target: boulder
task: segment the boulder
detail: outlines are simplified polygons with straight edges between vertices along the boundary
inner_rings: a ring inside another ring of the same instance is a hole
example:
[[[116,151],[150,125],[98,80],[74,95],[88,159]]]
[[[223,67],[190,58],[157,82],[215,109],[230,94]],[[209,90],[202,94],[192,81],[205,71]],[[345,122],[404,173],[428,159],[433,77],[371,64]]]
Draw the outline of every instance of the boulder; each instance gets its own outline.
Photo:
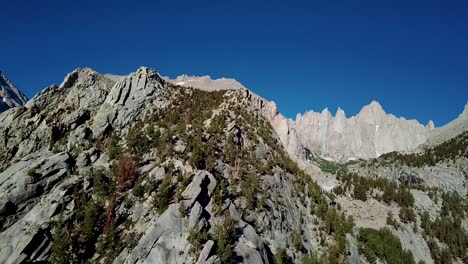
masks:
[[[208,258],[210,253],[211,252],[214,245],[214,243],[212,240],[208,240],[205,244],[202,250],[196,263],[197,264],[203,264],[207,263]]]

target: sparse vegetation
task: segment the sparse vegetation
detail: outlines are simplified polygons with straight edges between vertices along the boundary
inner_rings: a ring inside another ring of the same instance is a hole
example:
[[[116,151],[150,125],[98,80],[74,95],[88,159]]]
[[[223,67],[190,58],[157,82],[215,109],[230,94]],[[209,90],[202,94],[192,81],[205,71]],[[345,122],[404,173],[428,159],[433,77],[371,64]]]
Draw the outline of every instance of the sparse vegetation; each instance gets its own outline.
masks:
[[[461,134],[447,141],[433,147],[426,149],[421,153],[404,154],[397,152],[392,152],[385,154],[379,157],[387,163],[394,162],[399,162],[405,165],[415,167],[421,167],[425,165],[433,166],[439,162],[446,160],[454,160],[460,157],[468,158],[468,132],[466,131]]]
[[[237,233],[234,221],[227,215],[225,215],[223,221],[214,227],[213,238],[216,242],[216,254],[220,259],[222,263],[228,263],[232,261],[233,253],[233,249],[234,242],[236,238],[236,233]]]
[[[64,243],[55,249],[59,260],[73,251],[80,252],[77,261],[84,262],[96,253],[100,255],[96,261],[111,262],[124,246],[136,244],[137,238],[125,239],[132,236],[131,230],[134,223],[121,212],[131,208],[134,202],[143,202],[151,192],[155,194],[152,202],[157,213],[161,216],[172,203],[182,217],[188,217],[192,210],[182,201],[187,198],[182,195],[197,170],[206,170],[212,174],[217,183],[210,198],[210,207],[203,209],[203,215],[209,210],[210,220],[198,225],[189,231],[190,252],[195,260],[208,239],[216,242],[211,255],[216,254],[223,264],[233,262],[237,256],[233,248],[239,238],[236,222],[231,218],[229,205],[235,205],[243,221],[255,228],[261,238],[268,227],[263,220],[255,218],[256,214],[271,217],[273,212],[283,212],[288,206],[298,208],[293,230],[288,226],[283,227],[289,235],[284,248],[275,248],[274,263],[292,263],[292,257],[302,256],[302,263],[345,263],[347,254],[346,235],[355,232],[353,217],[344,215],[334,198],[339,195],[346,195],[364,201],[372,198],[389,204],[394,203],[401,207],[399,217],[402,223],[409,223],[417,227],[418,222],[413,207],[414,199],[408,187],[382,178],[364,177],[346,172],[346,165],[320,159],[321,170],[336,174],[341,184],[331,193],[324,192],[314,179],[300,169],[284,150],[271,125],[255,111],[250,111],[249,106],[223,91],[211,92],[172,86],[168,84],[178,99],[166,107],[149,111],[147,116],[138,118],[129,129],[128,135],[118,139],[119,132],[114,130],[103,151],[108,151],[112,164],[111,171],[92,170],[90,187],[74,195],[75,201],[74,223],[62,223],[62,236],[69,234],[71,244]],[[453,241],[444,236],[443,232],[457,232],[465,234],[459,221],[466,215],[466,204],[462,198],[445,193],[443,198],[442,218],[432,221],[421,216],[421,228],[434,243],[429,245],[439,261],[466,257],[466,238],[458,237]],[[411,253],[402,249],[399,240],[387,229],[376,230],[360,229],[358,238],[360,252],[365,255],[369,262],[400,263],[415,263]],[[165,177],[156,179],[149,171],[157,167],[165,167]],[[306,256],[310,232],[319,246]],[[390,213],[387,218],[387,224],[398,228],[399,224]],[[284,193],[268,190],[283,184],[287,186]],[[195,197],[199,203],[205,205],[200,197]],[[184,168],[174,166],[181,163]]]
[[[292,263],[292,262],[289,256],[288,257],[287,250],[284,248],[279,248],[277,251],[277,252],[274,257],[274,264],[288,264]]]
[[[42,174],[40,174],[36,172],[36,168],[33,168],[29,170],[27,174],[34,179],[36,179],[42,176],[40,175]]]
[[[70,255],[70,251],[72,243],[69,233],[65,226],[63,219],[63,212],[60,213],[58,221],[55,224],[53,239],[54,239],[53,245],[51,251],[52,251],[51,256],[51,263],[56,264],[63,264],[68,263],[72,259]]]
[[[381,177],[372,178],[370,177],[363,177],[353,173],[353,174],[340,171],[338,174],[337,179],[342,182],[342,187],[333,191],[337,194],[343,194],[352,189],[352,196],[357,199],[364,201],[367,200],[371,190],[375,189],[380,191],[380,193],[374,193],[373,191],[372,198],[382,201],[388,204],[394,202],[400,206],[409,208],[413,206],[414,202],[414,198],[407,186],[397,184],[397,183]]]
[[[169,205],[174,193],[174,187],[172,183],[172,178],[170,174],[166,175],[159,187],[153,202],[156,209],[159,214],[161,214],[166,210]]]
[[[411,208],[405,207],[401,207],[400,210],[399,215],[399,219],[400,217],[401,222],[405,223],[414,222],[415,220],[415,214],[413,209]]]
[[[387,215],[386,224],[394,227],[398,229],[400,226],[400,224],[395,220],[391,211],[388,211]]]
[[[414,259],[412,255],[409,251],[402,249],[399,239],[392,234],[390,230],[385,228],[378,230],[368,228],[360,229],[358,237],[359,245],[359,252],[363,254],[370,263],[375,263],[379,260],[389,264],[409,263],[415,263]]]

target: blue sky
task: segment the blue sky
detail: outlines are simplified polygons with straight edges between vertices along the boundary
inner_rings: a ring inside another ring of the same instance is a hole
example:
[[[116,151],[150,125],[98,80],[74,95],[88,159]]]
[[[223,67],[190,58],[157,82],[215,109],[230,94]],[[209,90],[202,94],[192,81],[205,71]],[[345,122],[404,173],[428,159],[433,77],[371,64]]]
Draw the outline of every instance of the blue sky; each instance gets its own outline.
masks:
[[[78,1],[6,1],[2,4],[0,54],[0,67],[12,81],[30,97],[52,83],[60,83],[67,73],[78,67],[90,67],[102,73],[128,74],[143,65],[152,67],[164,75],[174,77],[180,74],[201,75],[235,78],[255,92],[277,103],[281,112],[290,117],[295,117],[296,113],[311,110],[320,111],[327,106],[333,113],[339,105],[349,116],[357,113],[363,105],[375,99],[381,103],[387,112],[425,123],[432,118],[438,127],[458,116],[468,99],[468,1],[347,1],[343,0],[313,1],[179,1],[85,1]]]

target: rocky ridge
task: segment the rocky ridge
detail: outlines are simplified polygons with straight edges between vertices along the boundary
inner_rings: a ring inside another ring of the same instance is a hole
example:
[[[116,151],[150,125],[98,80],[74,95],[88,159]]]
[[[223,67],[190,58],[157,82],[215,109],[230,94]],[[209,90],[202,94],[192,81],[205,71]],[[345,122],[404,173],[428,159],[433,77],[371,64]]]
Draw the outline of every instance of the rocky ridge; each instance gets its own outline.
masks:
[[[234,89],[238,90],[241,89],[247,89],[241,84],[233,79],[227,78],[213,79],[209,76],[195,76],[181,75],[172,80],[168,77],[162,77],[167,81],[175,85],[190,87],[211,91]]]
[[[153,70],[142,67],[136,72],[121,78],[109,78],[90,69],[77,69],[68,75],[60,86],[51,86],[37,95],[23,107],[15,108],[0,114],[1,155],[0,192],[1,231],[0,236],[0,263],[12,263],[36,261],[79,262],[86,260],[120,263],[139,263],[159,261],[166,263],[219,263],[229,257],[247,263],[271,263],[275,252],[285,252],[281,257],[299,259],[308,252],[317,254],[326,248],[318,242],[318,218],[308,213],[308,204],[328,200],[308,176],[298,177],[299,170],[284,152],[268,122],[262,116],[262,102],[255,99],[249,91],[234,90],[207,92],[175,86],[166,82]],[[124,161],[133,164],[133,180],[120,182],[117,169]],[[307,191],[297,188],[307,186],[321,199],[308,202],[290,199],[299,195],[307,199]],[[296,239],[297,248],[287,247],[293,237],[306,223],[308,227],[300,240]],[[206,153],[194,144],[200,140],[214,148]],[[323,241],[335,242],[334,232],[320,235]],[[115,158],[114,148],[130,152]],[[165,194],[166,186],[171,198],[157,198]],[[140,133],[150,128],[155,129],[146,136]],[[165,137],[162,146],[154,137]],[[260,196],[261,190],[268,190],[271,194]],[[223,232],[232,235],[225,242]],[[172,188],[183,190],[176,195]],[[229,230],[221,229],[228,222]],[[244,181],[250,181],[249,187],[244,186]],[[205,158],[214,159],[207,164]],[[186,118],[194,120],[185,124]],[[139,126],[144,119],[146,126]],[[239,172],[239,163],[244,164]]]

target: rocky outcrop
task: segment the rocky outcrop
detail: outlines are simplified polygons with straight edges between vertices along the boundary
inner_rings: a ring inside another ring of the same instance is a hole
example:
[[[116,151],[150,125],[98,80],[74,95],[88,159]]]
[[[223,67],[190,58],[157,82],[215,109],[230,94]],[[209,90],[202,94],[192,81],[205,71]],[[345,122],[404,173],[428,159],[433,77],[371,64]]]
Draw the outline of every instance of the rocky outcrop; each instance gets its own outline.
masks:
[[[0,70],[0,112],[2,112],[10,108],[14,107],[18,107],[24,105],[28,100],[26,96],[16,87],[14,85]]]
[[[191,87],[208,91],[228,90],[232,89],[234,90],[247,89],[241,84],[233,79],[227,78],[213,79],[209,76],[200,76],[202,77],[195,76],[181,75],[175,79],[171,79],[167,77],[164,77],[165,80],[175,85],[183,86],[187,87]]]
[[[411,251],[415,259],[416,263],[419,263],[420,261],[424,261],[424,263],[432,264],[434,261],[431,257],[430,250],[427,244],[422,235],[414,232],[412,227],[405,225],[398,229],[392,229],[392,232],[399,238],[402,243],[402,247],[407,250]]]
[[[0,263],[19,263],[31,260],[46,260],[52,237],[50,233],[50,220],[55,216],[67,190],[76,183],[78,177],[69,177],[68,155],[64,153],[39,152],[26,156],[0,174],[0,208],[7,205],[9,209],[1,210],[2,228],[0,235]]]
[[[90,69],[78,69],[68,75],[60,87],[53,85],[45,89],[37,95],[23,107],[15,108],[0,114],[0,158],[0,169],[5,168],[11,161],[15,161],[30,153],[45,149],[50,149],[56,144],[66,139],[72,131],[78,128],[85,132],[82,136],[89,139],[90,133],[88,133],[92,117],[96,114],[106,98],[114,82]],[[85,144],[85,141],[80,141],[80,144]],[[68,146],[71,148],[80,146]]]
[[[160,101],[154,103],[155,107],[160,107],[164,100],[162,95],[164,82],[154,70],[144,67],[140,67],[137,72],[122,78],[113,86],[104,102],[101,106],[94,118],[92,128],[93,132],[98,135],[115,129],[119,129],[127,126],[131,120],[144,110],[147,105],[155,99]]]

